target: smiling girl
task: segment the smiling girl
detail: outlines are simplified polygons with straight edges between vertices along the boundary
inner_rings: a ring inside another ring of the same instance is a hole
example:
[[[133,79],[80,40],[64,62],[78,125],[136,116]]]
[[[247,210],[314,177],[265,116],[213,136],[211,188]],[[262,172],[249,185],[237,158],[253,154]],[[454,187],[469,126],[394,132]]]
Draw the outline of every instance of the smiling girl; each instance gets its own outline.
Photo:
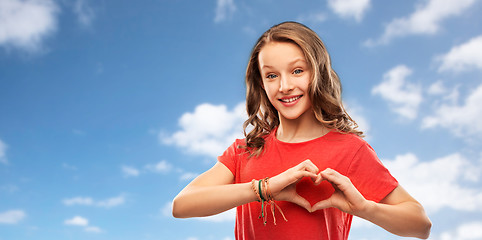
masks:
[[[235,231],[235,239],[347,239],[353,215],[366,219],[396,235],[429,238],[431,223],[421,205],[405,191],[382,164],[369,144],[361,139],[362,133],[343,107],[341,96],[341,84],[331,65],[330,58],[324,44],[315,32],[300,23],[285,22],[272,27],[261,36],[252,50],[246,73],[247,94],[246,99],[248,118],[244,125],[245,133],[247,126],[251,128],[245,139],[235,141],[223,154],[212,168],[195,179],[180,192],[173,202],[173,215],[180,218],[210,216],[237,207]]]

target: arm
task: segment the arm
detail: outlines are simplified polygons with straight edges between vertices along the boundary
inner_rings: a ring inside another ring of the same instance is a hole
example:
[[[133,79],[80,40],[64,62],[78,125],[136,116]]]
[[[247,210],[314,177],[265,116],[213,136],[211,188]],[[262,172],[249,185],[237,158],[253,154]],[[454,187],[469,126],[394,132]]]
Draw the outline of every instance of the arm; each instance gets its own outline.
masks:
[[[209,170],[199,176],[184,188],[173,200],[173,216],[177,218],[200,217],[217,214],[237,206],[245,204],[257,200],[251,189],[250,183],[234,184],[234,177],[230,170],[223,164],[218,162]]]
[[[234,177],[230,170],[223,164],[218,162],[209,170],[199,176],[189,184],[177,195],[173,201],[173,216],[178,218],[199,217],[213,215],[250,202],[256,201],[257,197],[252,190],[250,182],[233,184]],[[318,169],[311,161],[307,160],[270,179],[270,187],[277,200],[283,200],[293,202],[311,211],[311,207],[308,201],[298,195],[295,188],[297,182],[304,177],[310,177],[315,181],[322,180],[317,175]]]
[[[348,213],[365,219],[377,225],[394,234],[407,237],[416,237],[426,239],[430,233],[431,223],[424,211],[423,207],[414,199],[399,185],[379,203],[367,200],[360,193],[353,185],[348,177],[344,176],[332,169],[326,169],[320,173],[323,179],[328,181],[335,187],[335,193],[328,199],[316,203],[313,207],[314,211],[325,208],[334,207]]]
[[[429,237],[431,225],[431,222],[425,213],[422,205],[413,198],[399,185],[379,203],[369,202],[368,208],[366,209],[364,218],[378,225],[392,233],[403,236],[411,236],[426,239]]]

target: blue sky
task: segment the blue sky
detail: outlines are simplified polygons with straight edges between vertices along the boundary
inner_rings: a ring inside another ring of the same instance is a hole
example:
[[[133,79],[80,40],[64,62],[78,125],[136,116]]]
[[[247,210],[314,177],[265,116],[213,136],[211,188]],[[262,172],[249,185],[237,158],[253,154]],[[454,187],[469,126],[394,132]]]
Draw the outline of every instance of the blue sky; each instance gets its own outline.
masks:
[[[431,239],[452,240],[482,239],[482,106],[482,28],[482,2],[474,0],[447,1],[437,0],[382,1],[374,0],[284,1],[262,0],[165,1],[157,0],[129,1],[83,0],[0,0],[0,240],[45,239],[178,239],[186,240],[233,239],[234,219],[233,211],[207,218],[180,220],[170,216],[170,205],[173,198],[190,180],[213,165],[218,155],[236,138],[241,138],[241,124],[244,119],[244,73],[250,50],[259,35],[273,25],[286,20],[300,21],[316,31],[324,41],[331,55],[334,68],[342,79],[344,100],[349,112],[366,132],[367,140],[404,187],[424,205],[433,223]],[[369,223],[355,218],[350,239],[400,239]]]

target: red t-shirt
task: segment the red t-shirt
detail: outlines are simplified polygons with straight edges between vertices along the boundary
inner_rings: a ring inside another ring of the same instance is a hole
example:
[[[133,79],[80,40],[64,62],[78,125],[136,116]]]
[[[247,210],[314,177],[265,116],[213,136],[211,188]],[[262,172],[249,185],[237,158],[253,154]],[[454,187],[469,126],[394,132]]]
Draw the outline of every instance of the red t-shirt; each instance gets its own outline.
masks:
[[[258,157],[248,158],[248,153],[237,146],[244,145],[244,140],[237,140],[217,159],[222,163],[232,172],[235,178],[235,183],[244,183],[249,182],[253,179],[260,179],[274,176],[296,165],[309,158],[321,170],[331,168],[348,177],[366,199],[378,202],[391,192],[399,184],[396,180],[382,164],[369,144],[354,134],[344,134],[333,131],[319,138],[299,143],[288,143],[279,141],[275,136],[275,130],[266,137],[265,152]],[[275,211],[277,225],[273,225],[273,217],[268,209],[267,225],[263,225],[262,219],[258,219],[261,208],[261,203],[253,202],[237,207],[235,231],[235,236],[237,240],[254,239],[323,239],[338,240],[347,239],[352,221],[352,216],[334,208],[325,209],[310,213],[305,209],[293,203],[282,201],[277,201],[288,221],[284,221],[278,210]],[[326,181],[315,187],[310,179],[303,179],[297,185],[297,192],[312,204],[327,198],[334,192],[333,187]]]

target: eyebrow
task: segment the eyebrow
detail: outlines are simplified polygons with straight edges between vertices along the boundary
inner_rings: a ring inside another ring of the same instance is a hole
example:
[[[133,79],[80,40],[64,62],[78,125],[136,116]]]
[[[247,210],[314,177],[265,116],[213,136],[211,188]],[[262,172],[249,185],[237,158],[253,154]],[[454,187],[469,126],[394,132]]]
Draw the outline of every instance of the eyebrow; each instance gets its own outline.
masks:
[[[305,62],[303,63],[307,64],[306,60],[302,58],[296,58],[296,59],[288,63],[289,66],[293,65],[299,62]],[[272,66],[268,65],[264,65],[262,68],[262,69],[269,68],[275,68]]]

